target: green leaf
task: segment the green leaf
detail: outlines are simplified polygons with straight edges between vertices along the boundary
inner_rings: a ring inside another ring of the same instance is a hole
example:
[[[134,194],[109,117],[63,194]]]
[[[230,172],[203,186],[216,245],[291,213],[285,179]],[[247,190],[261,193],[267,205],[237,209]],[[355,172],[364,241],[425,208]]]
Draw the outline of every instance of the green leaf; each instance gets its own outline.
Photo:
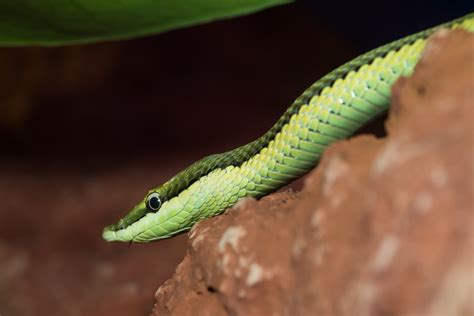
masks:
[[[0,45],[5,46],[34,45],[56,45],[122,39],[154,34],[178,28],[230,17],[251,13],[275,5],[291,2],[291,0],[0,0]]]

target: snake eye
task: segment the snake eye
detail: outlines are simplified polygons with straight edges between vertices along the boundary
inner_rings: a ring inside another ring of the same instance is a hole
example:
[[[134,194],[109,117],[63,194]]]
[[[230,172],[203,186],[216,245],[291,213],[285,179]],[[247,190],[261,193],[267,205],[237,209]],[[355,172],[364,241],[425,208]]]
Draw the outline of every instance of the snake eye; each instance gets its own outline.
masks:
[[[159,209],[161,205],[161,201],[160,197],[158,193],[154,192],[155,193],[151,193],[147,198],[146,203],[147,208],[152,211],[155,211]]]

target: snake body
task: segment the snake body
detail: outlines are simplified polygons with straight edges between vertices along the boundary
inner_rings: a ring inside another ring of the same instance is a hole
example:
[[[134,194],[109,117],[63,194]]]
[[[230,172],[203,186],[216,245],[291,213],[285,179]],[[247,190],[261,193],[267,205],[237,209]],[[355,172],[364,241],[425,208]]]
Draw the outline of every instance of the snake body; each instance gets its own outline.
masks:
[[[406,76],[411,74],[426,44],[426,38],[439,28],[461,28],[474,32],[474,13],[441,25],[403,38],[370,51],[350,61],[329,73],[313,84],[297,98],[269,131],[255,141],[225,153],[208,156],[194,163],[160,186],[149,191],[145,198],[117,223],[104,228],[103,238],[108,241],[145,242],[167,238],[189,229],[199,220],[218,215],[245,197],[259,198],[277,190],[311,170],[317,163],[325,149],[332,143],[350,136],[358,129],[381,114],[387,111],[391,95],[391,86],[401,76]]]

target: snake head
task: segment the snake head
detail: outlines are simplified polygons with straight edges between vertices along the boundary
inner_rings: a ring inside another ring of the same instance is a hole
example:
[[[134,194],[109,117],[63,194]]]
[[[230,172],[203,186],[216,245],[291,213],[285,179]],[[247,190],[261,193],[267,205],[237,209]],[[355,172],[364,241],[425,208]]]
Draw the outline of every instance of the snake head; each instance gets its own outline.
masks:
[[[171,237],[190,228],[196,219],[191,216],[184,216],[179,220],[175,218],[177,214],[183,211],[183,207],[188,196],[184,191],[192,184],[213,170],[218,169],[221,165],[225,165],[230,162],[217,155],[210,155],[196,162],[173,177],[161,185],[149,191],[142,201],[141,201],[126,215],[116,223],[105,227],[102,236],[106,241],[141,242],[149,241]]]
[[[183,207],[181,198],[187,194],[185,192],[180,195],[174,195],[174,187],[167,182],[156,188],[149,191],[141,201],[116,223],[105,227],[102,234],[103,239],[107,241],[136,242],[147,242],[171,237],[181,232],[188,230],[193,224],[192,217],[182,220],[177,220],[177,214],[183,211]]]
[[[156,213],[160,210],[162,203],[166,201],[166,197],[164,197],[160,191],[160,187],[149,191],[145,198],[136,205],[122,218],[116,223],[108,226],[104,228],[103,234],[103,238],[108,241],[134,241],[132,240],[126,240],[122,238],[117,238],[117,232],[126,230],[129,227],[138,221],[143,218],[149,213]]]

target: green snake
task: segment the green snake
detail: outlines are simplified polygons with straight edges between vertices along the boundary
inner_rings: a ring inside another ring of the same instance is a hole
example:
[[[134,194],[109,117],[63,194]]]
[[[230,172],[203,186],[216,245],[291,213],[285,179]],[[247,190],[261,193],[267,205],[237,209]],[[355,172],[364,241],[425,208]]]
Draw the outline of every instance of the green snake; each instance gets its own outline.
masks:
[[[318,80],[299,96],[274,125],[271,129],[255,141],[227,152],[206,157],[194,163],[163,184],[149,191],[145,197],[125,216],[116,223],[105,228],[102,236],[106,241],[147,242],[170,237],[188,230],[198,221],[220,214],[246,197],[260,198],[282,187],[311,170],[317,163],[323,152],[330,144],[348,137],[368,122],[387,111],[390,104],[391,86],[401,76],[406,76],[411,74],[426,44],[427,37],[440,28],[462,28],[474,33],[474,12],[465,16],[438,26],[406,37],[372,50],[346,63]]]

